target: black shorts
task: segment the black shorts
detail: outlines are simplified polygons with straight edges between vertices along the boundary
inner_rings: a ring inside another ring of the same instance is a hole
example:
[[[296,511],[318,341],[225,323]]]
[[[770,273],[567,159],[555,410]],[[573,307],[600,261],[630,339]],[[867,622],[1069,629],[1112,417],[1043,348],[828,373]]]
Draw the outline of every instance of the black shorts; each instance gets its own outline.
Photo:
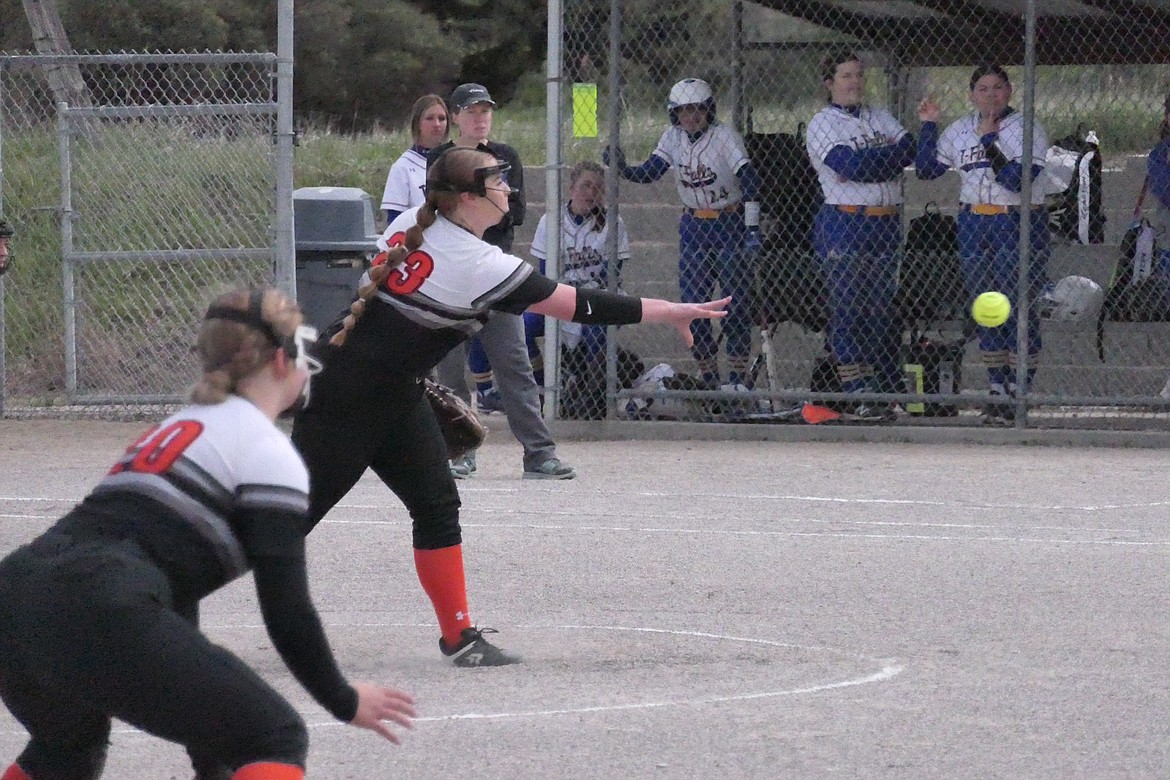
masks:
[[[209,641],[194,624],[173,610],[170,585],[165,576],[132,541],[77,541],[63,534],[51,532],[0,561],[0,697],[32,737],[18,761],[34,778],[91,778],[101,773],[112,716],[185,747],[199,766],[232,768],[261,759],[304,766],[307,753],[307,732],[301,716],[287,702],[238,657]]]
[[[319,377],[327,377],[318,396],[316,383],[309,407],[298,415],[292,430],[292,440],[307,465],[310,479],[310,525],[314,525],[350,491],[369,467],[405,505],[413,521],[413,546],[418,549],[440,549],[461,543],[458,492],[448,466],[446,445],[429,403],[425,400],[421,383],[411,378],[376,388],[355,374],[345,375],[335,367]]]

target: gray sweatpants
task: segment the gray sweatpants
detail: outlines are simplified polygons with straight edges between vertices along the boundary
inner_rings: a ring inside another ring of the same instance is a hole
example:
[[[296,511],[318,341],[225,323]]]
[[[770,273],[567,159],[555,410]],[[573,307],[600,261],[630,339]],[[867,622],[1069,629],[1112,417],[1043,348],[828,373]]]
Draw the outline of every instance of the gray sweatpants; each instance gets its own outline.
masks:
[[[481,331],[477,334],[491,364],[495,385],[499,390],[511,432],[524,448],[523,464],[525,469],[534,469],[556,455],[556,445],[541,414],[540,390],[534,379],[524,335],[523,319],[519,316],[493,311]],[[437,378],[440,383],[451,388],[466,401],[471,401],[466,376],[466,343],[451,351],[437,367]]]

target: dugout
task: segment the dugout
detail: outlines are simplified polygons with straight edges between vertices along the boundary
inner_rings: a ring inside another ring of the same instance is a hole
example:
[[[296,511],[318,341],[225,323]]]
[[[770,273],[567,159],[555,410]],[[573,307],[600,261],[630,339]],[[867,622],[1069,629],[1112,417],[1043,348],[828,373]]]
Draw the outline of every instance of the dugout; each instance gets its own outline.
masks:
[[[376,250],[376,242],[380,234],[376,229],[371,196],[360,188],[342,187],[303,187],[293,192],[297,299],[308,324],[323,330],[351,303],[359,280]]]
[[[1133,217],[1134,197],[1141,185],[1140,158],[1156,138],[1123,141],[1122,131],[1143,123],[1140,107],[1148,106],[1153,117],[1167,88],[1165,65],[1170,64],[1170,3],[1165,0],[898,0],[878,3],[861,0],[757,0],[734,4],[730,76],[730,118],[740,130],[763,181],[763,199],[775,200],[773,228],[765,242],[756,295],[761,322],[791,322],[813,331],[824,317],[807,228],[818,203],[793,204],[791,193],[804,191],[809,179],[796,168],[790,148],[801,140],[808,110],[794,98],[797,120],[784,113],[779,121],[761,116],[758,86],[762,78],[787,85],[816,77],[791,63],[814,60],[830,45],[843,43],[856,49],[871,64],[878,62],[885,75],[881,102],[913,132],[917,128],[916,103],[935,69],[955,69],[945,75],[962,92],[969,69],[982,62],[995,62],[1010,68],[1015,84],[1014,106],[1024,111],[1029,79],[1036,78],[1036,108],[1053,144],[1082,127],[1101,131],[1102,149],[1114,157],[1099,192],[1105,217],[1104,245],[1093,247],[1055,240],[1050,277],[1076,272],[1107,286],[1122,235]],[[1110,368],[1084,362],[1079,343],[1083,338],[1071,326],[1046,325],[1046,359],[1066,367],[1078,395],[1089,395],[1109,383],[1109,394],[1125,394],[1096,373]],[[947,216],[954,214],[955,192],[953,181],[919,182],[910,177],[906,184],[904,225],[908,245],[912,223],[940,203]],[[1111,75],[1131,66],[1134,72],[1154,75],[1162,90],[1156,97],[1127,91],[1133,84],[1109,82]],[[953,300],[939,301],[937,308],[949,308],[948,328],[961,331],[963,293],[959,286]],[[800,384],[808,369],[802,362],[784,382]],[[905,308],[913,309],[924,291],[919,289]],[[1049,368],[1042,379],[1047,383],[1058,374]],[[787,202],[768,193],[788,191]],[[1056,96],[1053,85],[1067,88]],[[779,345],[782,355],[792,344]],[[930,284],[930,295],[942,285]]]

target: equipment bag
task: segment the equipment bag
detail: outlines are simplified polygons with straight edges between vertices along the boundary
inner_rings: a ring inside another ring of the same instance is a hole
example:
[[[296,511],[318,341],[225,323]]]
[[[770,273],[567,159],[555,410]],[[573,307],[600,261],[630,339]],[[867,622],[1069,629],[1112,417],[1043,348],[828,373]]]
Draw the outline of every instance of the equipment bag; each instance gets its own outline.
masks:
[[[1157,262],[1159,250],[1154,241],[1155,232],[1153,226],[1139,215],[1148,187],[1148,179],[1143,183],[1134,212],[1135,220],[1121,241],[1118,259],[1113,272],[1098,319],[1097,348],[1099,359],[1104,360],[1104,321],[1127,322],[1170,322],[1170,281]]]
[[[895,299],[895,310],[907,329],[922,328],[938,320],[963,319],[966,308],[967,297],[960,268],[956,217],[940,213],[937,203],[931,201],[926,204],[923,214],[910,220],[899,275],[899,287]]]
[[[762,325],[778,322],[793,322],[813,331],[822,330],[827,322],[827,293],[816,256],[812,236],[816,214],[823,202],[819,181],[807,154],[802,123],[795,133],[748,133],[745,137],[746,151],[759,179],[759,199],[765,232],[763,247],[758,256],[753,296],[754,319]]]
[[[792,249],[812,249],[812,230],[815,216],[823,201],[819,180],[809,158],[804,141],[804,125],[800,123],[796,133],[749,133],[744,137],[746,151],[759,180],[758,198],[762,216],[768,218],[769,233],[780,247]]]
[[[1079,124],[1075,132],[1056,141],[1046,152],[1044,171],[1035,184],[1044,188],[1052,235],[1067,241],[1084,244],[1104,243],[1105,218],[1102,208],[1102,164],[1098,138],[1092,130],[1087,135]]]

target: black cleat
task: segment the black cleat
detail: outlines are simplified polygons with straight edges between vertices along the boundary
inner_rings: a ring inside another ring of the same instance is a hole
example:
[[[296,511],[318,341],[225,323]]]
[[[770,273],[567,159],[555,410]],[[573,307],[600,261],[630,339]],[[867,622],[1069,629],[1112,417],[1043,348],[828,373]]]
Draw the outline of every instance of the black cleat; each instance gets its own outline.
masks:
[[[498,633],[496,629],[471,627],[461,631],[461,640],[456,646],[449,648],[440,636],[439,643],[440,651],[451,660],[455,666],[466,668],[493,666],[501,666],[522,663],[521,657],[494,646],[482,636],[486,633]]]
[[[990,403],[985,405],[982,411],[983,415],[983,423],[990,426],[1009,427],[1015,424],[1015,406],[1011,403]]]

